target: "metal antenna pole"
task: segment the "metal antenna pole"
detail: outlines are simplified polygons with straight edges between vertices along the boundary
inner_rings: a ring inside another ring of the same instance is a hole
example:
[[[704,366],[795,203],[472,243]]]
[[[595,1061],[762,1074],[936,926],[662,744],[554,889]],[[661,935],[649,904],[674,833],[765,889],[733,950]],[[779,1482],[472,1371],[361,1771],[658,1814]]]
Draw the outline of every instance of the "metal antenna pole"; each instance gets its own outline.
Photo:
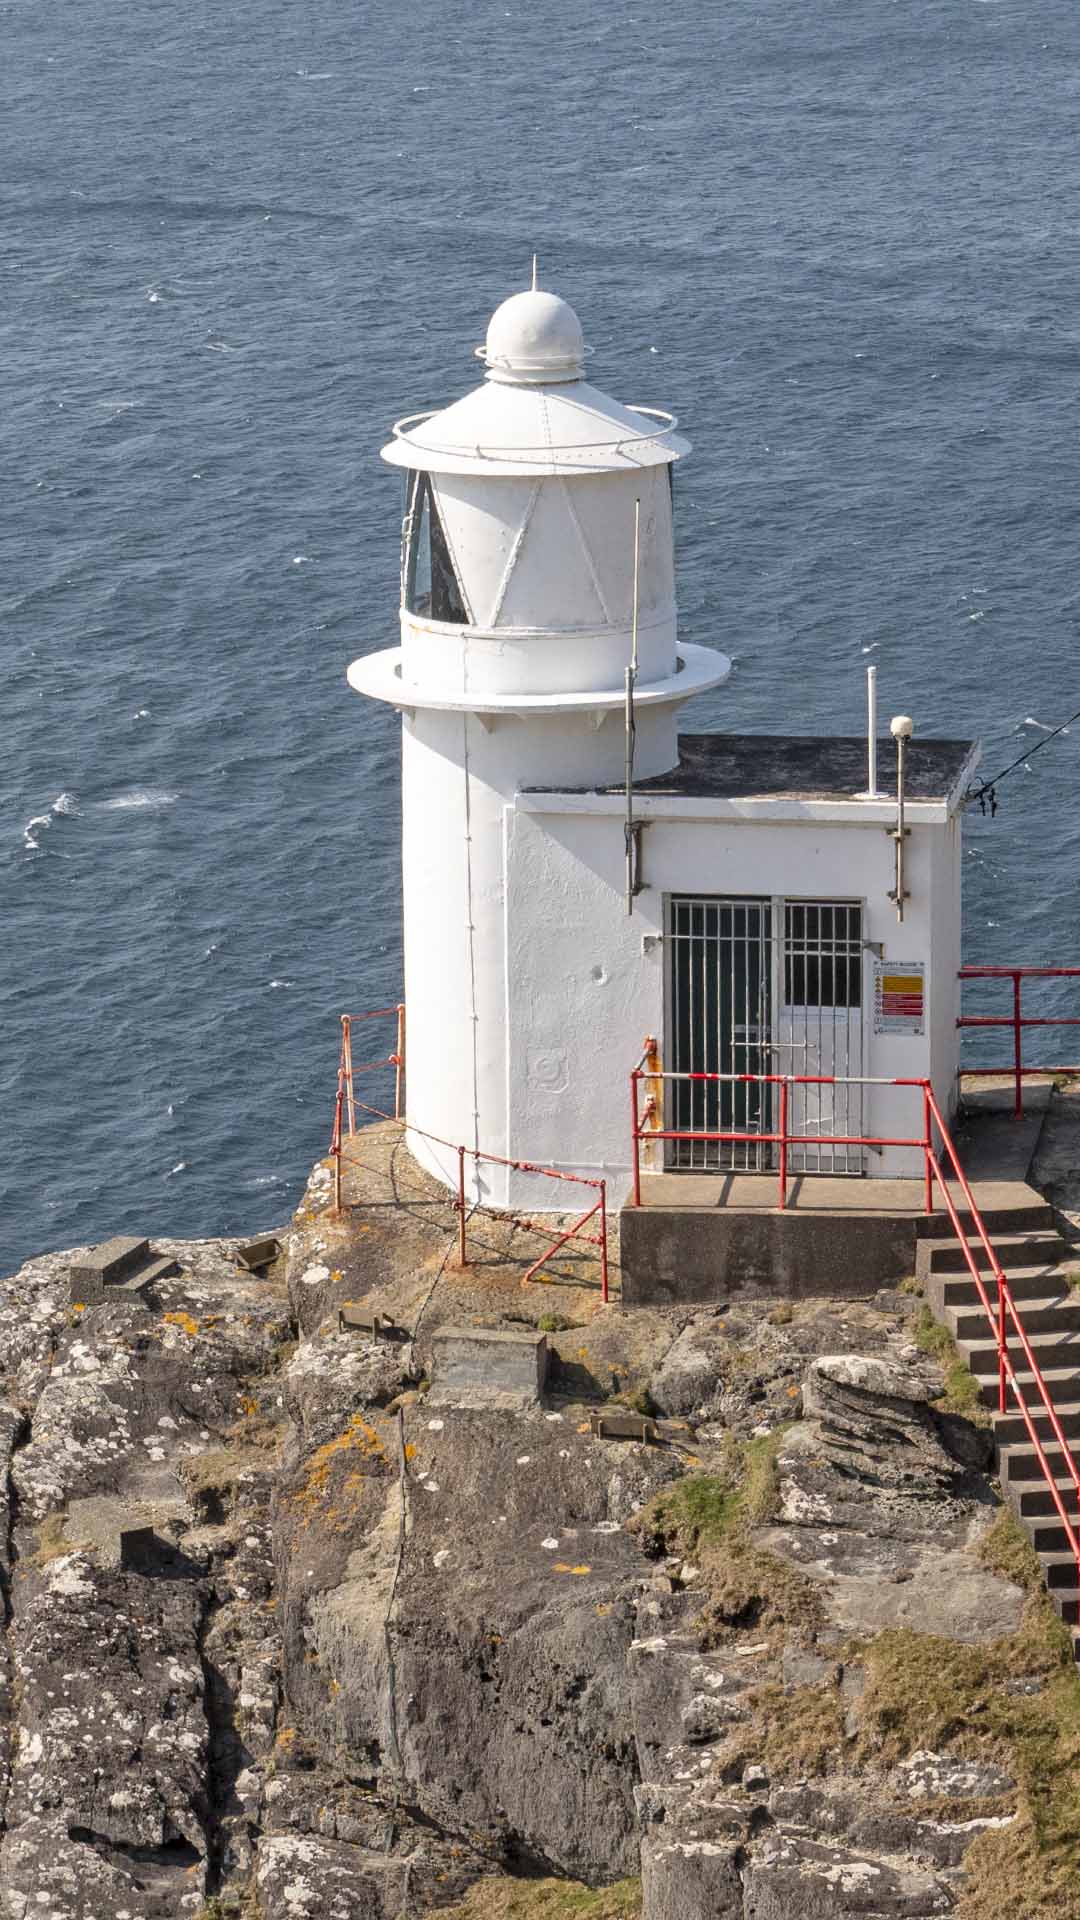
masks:
[[[877,785],[877,740],[876,736],[877,720],[877,667],[872,665],[867,668],[867,710],[868,784],[867,797],[874,800],[879,797]]]
[[[906,746],[913,732],[913,722],[909,716],[899,715],[890,722],[890,730],[897,743],[897,822],[892,834],[895,844],[895,887],[889,897],[895,900],[898,922],[904,920],[904,902],[908,896],[905,887],[905,845],[907,834],[905,815]]]
[[[640,498],[635,498],[631,663],[625,671],[625,781],[626,803],[625,836],[627,913],[632,916],[634,895],[637,890],[633,806],[634,751],[635,739],[634,693],[638,664],[639,565],[640,557]]]

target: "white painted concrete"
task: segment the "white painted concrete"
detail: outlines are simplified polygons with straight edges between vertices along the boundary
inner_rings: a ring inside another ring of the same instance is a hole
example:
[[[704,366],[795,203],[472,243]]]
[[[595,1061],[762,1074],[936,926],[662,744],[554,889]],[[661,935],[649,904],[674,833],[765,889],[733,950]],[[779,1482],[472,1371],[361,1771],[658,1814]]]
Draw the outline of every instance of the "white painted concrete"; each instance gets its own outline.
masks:
[[[864,938],[882,944],[886,959],[926,963],[928,1015],[924,1037],[872,1034],[872,956],[868,950],[864,970],[864,1072],[873,1077],[931,1078],[946,1113],[953,1107],[958,1050],[955,1024],[959,883],[954,854],[957,825],[913,826],[908,855],[909,902],[902,927],[887,895],[892,882],[893,847],[880,824],[862,822],[860,803],[848,803],[846,822],[664,819],[659,800],[644,837],[643,873],[647,883],[628,919],[622,897],[622,833],[618,817],[570,811],[576,796],[551,796],[561,810],[542,814],[543,795],[509,813],[507,823],[507,1032],[510,1138],[530,1142],[530,1158],[582,1172],[605,1171],[617,1197],[625,1194],[629,1168],[629,1074],[646,1034],[657,1036],[664,1056],[666,1019],[665,897],[677,893],[853,900],[864,905]],[[914,1139],[921,1134],[921,1101],[913,1090],[873,1086],[864,1094],[866,1132]],[[867,1171],[884,1176],[918,1176],[922,1156],[904,1148],[871,1155]],[[542,950],[535,902],[559,902],[559,913],[544,928]],[[536,1183],[522,1183],[514,1202],[538,1203]]]
[[[349,683],[403,712],[403,877],[408,1028],[407,1114],[416,1155],[449,1184],[457,1179],[457,1145],[610,1179],[612,1205],[625,1195],[630,1169],[629,1074],[647,1032],[665,1042],[665,898],[670,892],[856,900],[865,903],[865,934],[895,959],[928,964],[929,1030],[918,1040],[871,1034],[871,960],[866,961],[866,1072],[933,1078],[945,1104],[952,1100],[959,949],[959,835],[955,798],[909,807],[908,915],[900,928],[888,897],[893,861],[891,805],[748,795],[734,801],[653,794],[639,797],[645,887],[627,916],[622,795],[624,760],[624,673],[631,655],[634,501],[641,502],[636,777],[662,774],[677,765],[676,713],[687,698],[727,676],[724,656],[678,643],[668,467],[688,443],[602,395],[580,377],[584,352],[576,315],[554,296],[532,292],[504,304],[488,331],[486,383],[439,415],[399,427],[384,458],[427,474],[467,620],[457,624],[401,609],[401,644],[352,663]],[[469,1163],[469,1193],[496,1203],[564,1210],[569,1196],[534,1177]],[[877,1133],[919,1133],[919,1102],[897,1089],[874,1089],[867,1099],[866,1126]],[[919,1155],[889,1150],[871,1171],[919,1173]]]

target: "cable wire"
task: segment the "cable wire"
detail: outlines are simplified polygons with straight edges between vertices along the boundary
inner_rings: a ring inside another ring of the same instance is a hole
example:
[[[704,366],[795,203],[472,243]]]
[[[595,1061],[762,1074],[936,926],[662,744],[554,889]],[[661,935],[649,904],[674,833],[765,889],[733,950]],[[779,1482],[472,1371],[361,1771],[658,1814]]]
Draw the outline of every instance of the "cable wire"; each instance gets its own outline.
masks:
[[[980,803],[985,813],[985,802],[989,799],[991,814],[996,813],[997,806],[995,790],[997,784],[1019,767],[1032,759],[1040,750],[1065,731],[1080,718],[1080,708],[1065,721],[1048,733],[1032,747],[1023,753],[991,779],[970,790],[965,797],[965,806]]]

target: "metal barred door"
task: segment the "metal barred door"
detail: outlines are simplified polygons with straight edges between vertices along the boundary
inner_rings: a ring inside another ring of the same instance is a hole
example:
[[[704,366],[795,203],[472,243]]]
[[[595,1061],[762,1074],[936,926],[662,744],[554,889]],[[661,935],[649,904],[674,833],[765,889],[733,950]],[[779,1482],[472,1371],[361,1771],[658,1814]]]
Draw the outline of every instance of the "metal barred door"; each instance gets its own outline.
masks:
[[[856,903],[787,900],[777,905],[783,916],[782,961],[777,990],[778,1012],[773,1071],[795,1075],[857,1076],[863,1073],[863,975],[862,908]],[[798,1136],[863,1134],[863,1089],[859,1086],[792,1086],[789,1107],[789,1131]],[[811,1145],[790,1148],[789,1167],[802,1173],[861,1174],[864,1170],[864,1147]]]
[[[762,1074],[772,1072],[771,1029],[773,994],[773,901],[757,899],[673,896],[669,902],[670,1068],[676,1073]],[[769,1131],[772,1106],[767,1086],[677,1079],[669,1083],[669,1124],[680,1130],[703,1131],[729,1130],[752,1134]],[[774,1163],[770,1142],[675,1141],[669,1142],[668,1166],[681,1169],[763,1171]]]

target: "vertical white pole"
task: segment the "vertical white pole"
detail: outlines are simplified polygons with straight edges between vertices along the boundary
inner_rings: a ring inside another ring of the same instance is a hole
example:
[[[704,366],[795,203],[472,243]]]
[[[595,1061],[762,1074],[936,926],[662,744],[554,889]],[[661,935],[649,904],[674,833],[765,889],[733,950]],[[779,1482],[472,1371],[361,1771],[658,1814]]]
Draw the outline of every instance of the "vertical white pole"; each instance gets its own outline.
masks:
[[[868,782],[868,798],[875,799],[879,797],[877,785],[877,743],[876,739],[877,711],[876,666],[869,666],[867,670],[867,716]]]
[[[636,890],[635,836],[633,816],[633,780],[635,724],[633,698],[638,664],[639,564],[640,558],[640,497],[635,502],[634,533],[631,663],[625,671],[625,782],[626,900],[628,915],[632,915],[634,894]]]

